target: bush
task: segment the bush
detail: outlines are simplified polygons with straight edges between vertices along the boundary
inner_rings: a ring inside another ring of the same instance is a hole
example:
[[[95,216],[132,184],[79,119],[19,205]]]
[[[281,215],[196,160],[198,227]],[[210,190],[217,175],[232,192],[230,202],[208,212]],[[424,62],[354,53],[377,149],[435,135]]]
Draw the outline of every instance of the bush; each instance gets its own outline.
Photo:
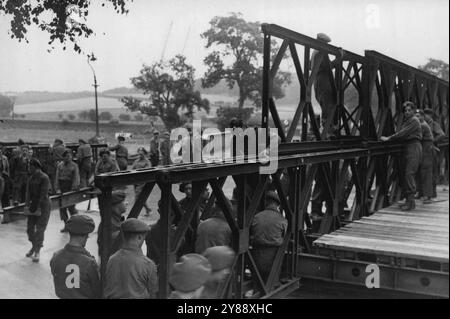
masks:
[[[26,114],[20,114],[20,116],[19,114],[20,118],[25,118],[26,116]]]
[[[113,119],[113,115],[109,112],[105,111],[99,114],[99,120],[108,121],[112,120]],[[94,122],[95,120],[95,115],[94,116]],[[93,112],[95,113],[95,111]]]
[[[134,115],[136,116],[134,117],[136,121],[141,122],[142,122],[144,118],[141,114],[136,114],[138,115]]]
[[[119,115],[119,120],[122,121],[130,121],[131,117],[129,114],[123,114],[123,113]]]
[[[75,120],[75,115],[73,114],[69,114],[68,117],[68,119],[72,121]]]
[[[110,124],[118,125],[119,124],[119,120],[115,119],[113,119],[109,121],[109,125]]]
[[[223,130],[229,126],[231,119],[236,118],[242,120],[246,125],[253,112],[254,108],[244,108],[225,106],[220,106],[217,110],[217,123],[219,130]]]
[[[62,125],[65,126],[66,126],[70,123],[68,119],[63,119],[61,122]]]

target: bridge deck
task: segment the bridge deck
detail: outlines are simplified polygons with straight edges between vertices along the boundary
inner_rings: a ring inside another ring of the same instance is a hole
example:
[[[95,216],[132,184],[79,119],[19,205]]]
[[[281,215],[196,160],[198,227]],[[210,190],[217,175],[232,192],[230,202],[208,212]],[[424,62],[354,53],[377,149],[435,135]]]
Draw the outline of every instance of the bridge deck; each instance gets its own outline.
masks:
[[[332,233],[322,236],[314,242],[315,247],[350,252],[372,254],[378,256],[395,257],[436,262],[447,265],[449,261],[449,192],[440,192],[437,200],[432,204],[423,205],[421,201],[416,201],[416,210],[404,212],[396,204],[381,210],[369,217],[365,217],[346,226]]]

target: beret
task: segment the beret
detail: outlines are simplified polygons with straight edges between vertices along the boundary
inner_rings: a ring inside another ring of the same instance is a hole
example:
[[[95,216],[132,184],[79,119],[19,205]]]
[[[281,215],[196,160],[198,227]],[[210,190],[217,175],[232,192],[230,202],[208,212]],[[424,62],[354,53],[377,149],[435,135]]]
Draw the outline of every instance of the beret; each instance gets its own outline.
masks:
[[[82,215],[78,214],[73,216],[68,220],[66,224],[66,228],[68,229],[69,233],[79,235],[86,235],[94,231],[95,227],[95,223],[92,218],[86,215]]]
[[[209,261],[211,265],[212,271],[216,271],[232,267],[235,256],[235,252],[231,247],[227,246],[215,246],[207,248],[203,254]]]
[[[121,135],[120,134],[117,138],[118,140],[125,141],[125,137]]]
[[[30,161],[30,165],[38,168],[42,168],[42,166],[39,160],[35,158],[31,158]]]
[[[63,141],[60,139],[55,139],[54,143],[59,143],[63,144]]]
[[[124,221],[121,225],[121,230],[125,233],[144,233],[148,231],[149,230],[149,226],[145,223],[135,218],[128,218],[128,219]]]
[[[266,195],[266,200],[273,200],[279,203],[280,203],[280,199],[278,195],[275,191],[268,191]]]
[[[317,39],[327,43],[330,42],[331,42],[331,38],[327,35],[324,33],[318,33],[317,35]]]
[[[186,254],[180,258],[180,262],[174,264],[171,273],[170,278],[170,282],[175,289],[182,292],[188,292],[196,290],[205,284],[209,277],[211,273],[211,267],[210,263],[207,258],[201,255],[197,254]]]

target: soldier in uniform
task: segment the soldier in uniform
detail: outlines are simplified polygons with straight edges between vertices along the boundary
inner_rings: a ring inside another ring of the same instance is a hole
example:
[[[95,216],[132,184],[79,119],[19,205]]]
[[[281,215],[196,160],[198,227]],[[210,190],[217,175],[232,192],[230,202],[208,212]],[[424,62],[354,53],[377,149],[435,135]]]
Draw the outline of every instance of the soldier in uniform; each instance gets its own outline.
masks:
[[[438,122],[433,119],[433,109],[425,109],[424,112],[425,120],[429,126],[432,132],[433,136],[433,141],[435,145],[445,139],[445,134]],[[432,182],[432,192],[433,192],[432,196],[433,198],[437,197],[436,188],[438,181],[439,176],[440,156],[440,152],[437,147],[433,147],[433,158],[432,171],[433,175]]]
[[[158,289],[157,270],[154,262],[144,255],[142,251],[142,246],[149,228],[144,222],[134,218],[129,218],[121,224],[121,228],[124,242],[121,249],[111,256],[107,264],[105,277],[106,283],[104,293],[104,298],[119,299],[151,299],[156,298],[156,294]]]
[[[207,258],[198,254],[186,254],[180,258],[179,262],[174,264],[170,276],[170,283],[174,289],[168,299],[200,299],[203,292],[204,286],[211,274],[211,266]]]
[[[72,155],[70,150],[65,150],[63,154],[63,161],[58,164],[56,172],[55,183],[55,188],[56,192],[61,194],[66,192],[78,190],[79,188],[79,171],[78,167],[72,160]],[[64,223],[64,227],[60,232],[68,232],[65,226],[69,217],[68,216],[67,211],[68,209],[71,216],[77,214],[77,209],[76,211],[75,204],[66,208],[60,208],[60,218]]]
[[[10,174],[9,163],[8,158],[4,155],[3,154],[3,146],[0,146],[0,212],[3,213],[3,205],[9,206],[9,195],[7,191],[6,192],[9,181]]]
[[[171,143],[170,138],[170,133],[168,132],[164,132],[162,141],[160,143],[160,150],[161,162],[160,160],[161,165],[169,165],[172,163],[170,157],[170,147]]]
[[[281,214],[279,210],[280,200],[277,193],[274,191],[268,191],[266,195],[266,206],[264,210],[256,214],[253,220],[250,230],[250,242],[252,246],[252,255],[263,280],[267,280],[275,257],[279,246],[282,245],[288,224],[286,219]]]
[[[214,208],[213,216],[201,222],[200,223],[197,228],[197,236],[195,244],[195,253],[203,254],[207,248],[217,246],[230,246],[232,239],[232,234],[231,229],[225,218],[221,209],[217,204]]]
[[[27,182],[29,175],[29,168],[30,160],[28,151],[29,147],[26,145],[21,145],[21,154],[17,156],[13,157],[10,167],[12,180],[13,184],[13,202],[15,206],[24,201]]]
[[[56,171],[58,164],[63,161],[63,155],[62,155],[66,150],[63,141],[59,139],[55,139],[53,146],[51,150],[51,158],[48,169],[48,172],[51,183],[53,193],[56,193],[56,191],[54,183],[55,183]]]
[[[152,167],[150,162],[147,158],[147,152],[144,147],[139,147],[138,152],[139,158],[133,163],[132,168],[133,169],[143,169]],[[135,198],[136,200],[142,191],[145,184],[136,184],[138,185],[134,185],[135,194]],[[144,207],[146,211],[146,216],[150,216],[151,209],[145,201],[144,206]]]
[[[415,209],[415,204],[416,184],[415,177],[422,158],[422,147],[421,143],[422,137],[422,130],[420,122],[414,115],[414,110],[415,106],[413,102],[408,101],[403,104],[403,113],[404,117],[402,125],[399,131],[388,137],[382,136],[380,141],[399,140],[405,143],[403,152],[404,162],[404,189],[406,197],[406,201],[404,205],[401,205],[401,209],[407,211]]]
[[[158,166],[159,162],[160,153],[159,149],[160,143],[159,137],[159,133],[156,129],[153,133],[153,137],[150,142],[150,160],[153,167],[154,167]]]
[[[422,158],[417,176],[417,181],[416,183],[418,192],[416,198],[418,199],[423,197],[423,203],[426,204],[432,203],[431,198],[433,194],[433,189],[432,180],[433,176],[432,172],[433,164],[433,154],[434,150],[432,133],[430,128],[426,122],[424,118],[424,110],[417,110],[416,115],[420,122],[422,131]]]
[[[219,299],[220,297],[221,289],[223,289],[223,285],[228,275],[230,275],[232,266],[236,255],[234,251],[231,247],[227,246],[214,246],[216,247],[211,247],[206,250],[203,255],[207,258],[211,265],[212,272],[210,276],[204,286],[203,292],[200,299]]]
[[[27,226],[27,230],[28,240],[32,243],[32,247],[26,256],[32,258],[33,262],[39,262],[40,254],[40,249],[43,247],[44,235],[49,219],[51,206],[50,200],[48,195],[51,188],[49,178],[42,170],[41,164],[38,159],[30,159],[30,166],[31,176],[28,181],[25,206],[25,214],[28,215]]]
[[[99,268],[95,259],[85,248],[90,233],[94,231],[95,227],[95,223],[89,216],[83,215],[74,215],[67,222],[67,228],[70,235],[69,243],[65,247],[54,254],[50,262],[51,271],[53,276],[56,295],[62,299],[97,299],[101,298],[101,284],[99,276]]]
[[[118,143],[114,146],[109,148],[110,151],[115,151],[116,159],[116,161],[120,170],[123,171],[127,169],[128,161],[128,149],[123,145],[125,140],[125,138],[121,135],[117,137]]]
[[[95,169],[95,175],[106,173],[119,171],[119,168],[115,160],[111,159],[109,150],[101,150],[99,154],[101,158],[97,163]]]
[[[79,139],[79,146],[77,152],[77,160],[79,168],[80,182],[80,188],[84,188],[88,186],[89,180],[92,174],[92,162],[93,164],[92,155],[92,149],[90,145],[82,139]]]

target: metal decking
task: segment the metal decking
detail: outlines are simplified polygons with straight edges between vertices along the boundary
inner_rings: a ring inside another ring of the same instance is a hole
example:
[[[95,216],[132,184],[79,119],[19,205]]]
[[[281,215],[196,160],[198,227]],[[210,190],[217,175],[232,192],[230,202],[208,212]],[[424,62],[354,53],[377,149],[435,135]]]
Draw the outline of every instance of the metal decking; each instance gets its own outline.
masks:
[[[426,295],[445,297],[449,297],[449,192],[440,192],[437,200],[432,204],[425,205],[420,201],[416,201],[416,210],[404,212],[396,204],[383,209],[368,217],[364,217],[345,226],[336,231],[322,236],[313,242],[316,255],[304,254],[300,257],[300,275],[305,277],[359,285],[364,287],[367,276],[366,267],[370,264],[376,264],[380,270],[380,288],[419,293]]]

